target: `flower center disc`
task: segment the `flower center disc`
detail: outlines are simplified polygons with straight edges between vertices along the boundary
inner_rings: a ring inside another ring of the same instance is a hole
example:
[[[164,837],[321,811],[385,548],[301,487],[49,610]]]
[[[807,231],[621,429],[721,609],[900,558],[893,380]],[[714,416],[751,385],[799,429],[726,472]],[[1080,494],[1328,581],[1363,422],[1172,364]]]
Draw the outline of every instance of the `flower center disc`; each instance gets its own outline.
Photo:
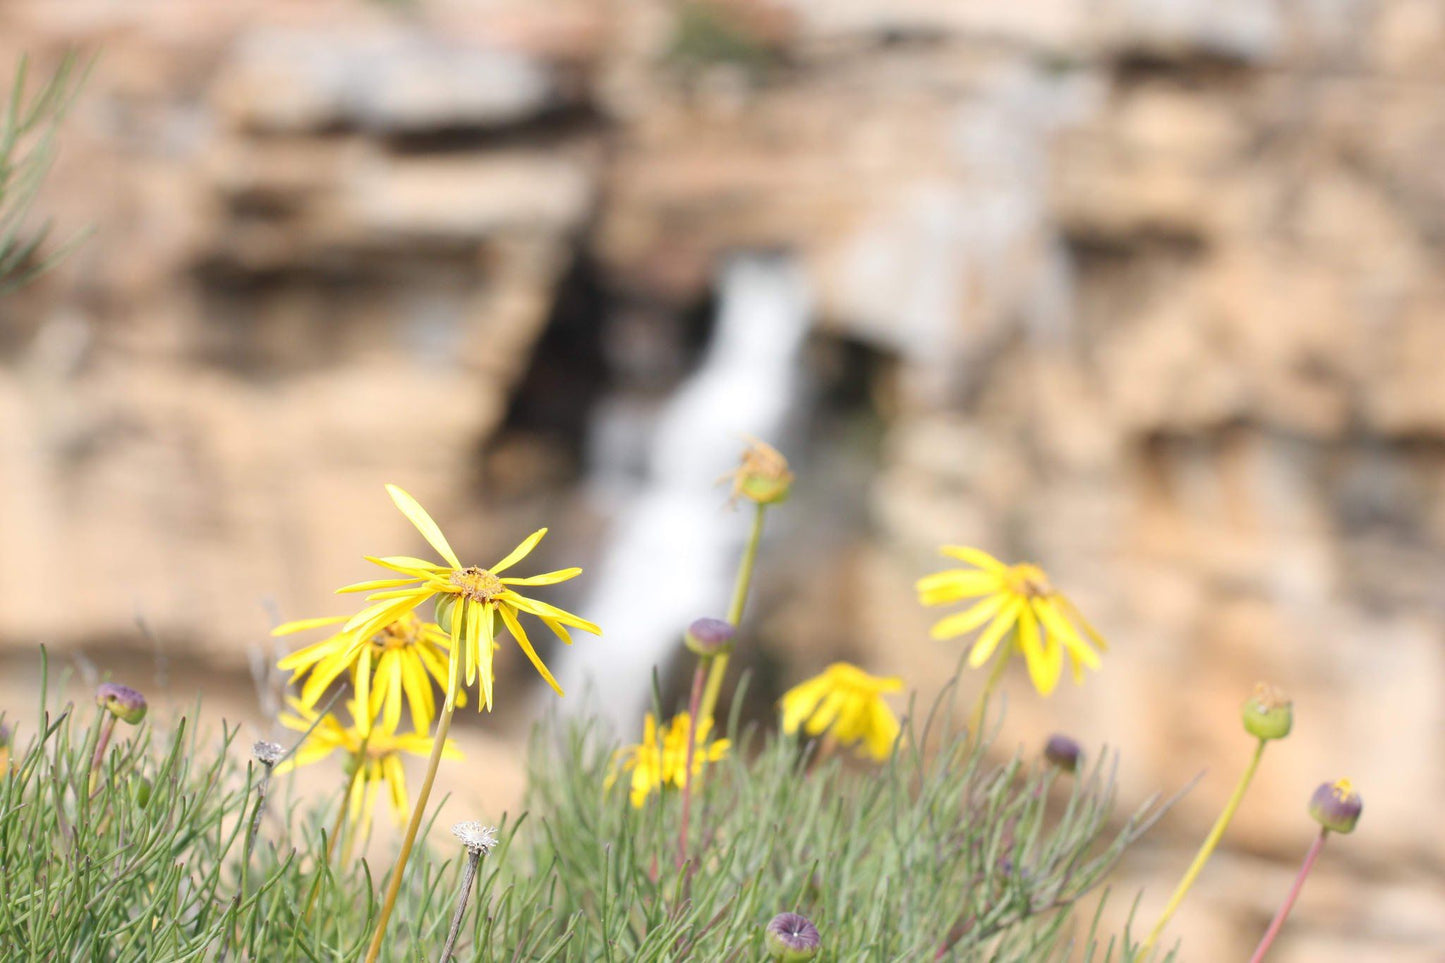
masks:
[[[1011,567],[1009,571],[1010,586],[1016,594],[1034,598],[1050,596],[1053,591],[1047,576],[1041,568],[1031,564],[1023,563]]]
[[[499,578],[489,571],[476,567],[471,567],[460,571],[453,572],[450,577],[451,583],[457,587],[462,595],[475,602],[487,602],[504,591],[505,587]]]

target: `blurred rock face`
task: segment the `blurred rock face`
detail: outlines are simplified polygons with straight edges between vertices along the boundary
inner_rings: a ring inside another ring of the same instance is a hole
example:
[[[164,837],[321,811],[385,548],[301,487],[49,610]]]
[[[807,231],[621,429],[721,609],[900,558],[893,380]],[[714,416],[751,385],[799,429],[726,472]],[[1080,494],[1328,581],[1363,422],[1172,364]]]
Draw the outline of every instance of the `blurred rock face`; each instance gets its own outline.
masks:
[[[1130,796],[1210,770],[1179,819],[1207,823],[1249,749],[1235,714],[1257,678],[1288,688],[1299,712],[1296,736],[1274,748],[1234,839],[1244,849],[1180,921],[1191,960],[1242,955],[1280,885],[1232,886],[1304,848],[1308,791],[1346,766],[1372,802],[1349,858],[1395,875],[1369,894],[1323,882],[1315,899],[1353,941],[1301,922],[1294,959],[1424,959],[1440,899],[1403,898],[1445,853],[1423,807],[1445,787],[1445,738],[1445,296],[1444,61],[1445,15],[1432,0],[1303,5],[1270,2],[863,0],[818,4],[613,2],[231,3],[224,12],[156,1],[126,6],[17,0],[0,12],[0,63],[78,43],[105,51],[75,113],[46,201],[62,226],[96,231],[57,275],[0,305],[0,635],[11,646],[131,639],[133,613],[231,666],[266,632],[265,597],[289,617],[316,614],[333,586],[360,577],[360,553],[411,538],[378,496],[382,480],[406,484],[480,550],[508,541],[479,508],[477,454],[514,404],[564,277],[581,249],[627,312],[653,315],[707,296],[720,256],[736,248],[795,250],[815,285],[819,329],[891,357],[883,463],[870,485],[871,532],[802,599],[823,599],[853,648],[916,680],[947,673],[957,652],[928,643],[909,587],[943,537],[1044,564],[1116,643],[1100,677],[1043,705],[1014,689],[1010,724],[1032,745],[1067,719],[1085,746],[1121,742]],[[816,611],[772,611],[770,634],[805,650]],[[540,470],[523,445],[510,447],[523,488]],[[1188,859],[1171,850],[1157,872],[1168,877]],[[538,393],[566,396],[561,376]]]

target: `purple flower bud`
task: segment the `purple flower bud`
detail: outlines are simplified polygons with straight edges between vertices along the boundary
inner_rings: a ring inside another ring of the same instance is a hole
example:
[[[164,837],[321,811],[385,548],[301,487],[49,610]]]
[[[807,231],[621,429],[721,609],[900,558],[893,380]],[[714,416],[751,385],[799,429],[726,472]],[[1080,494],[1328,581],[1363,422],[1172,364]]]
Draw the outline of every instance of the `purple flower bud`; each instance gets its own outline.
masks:
[[[1355,791],[1349,779],[1340,779],[1333,783],[1324,783],[1317,788],[1310,801],[1309,814],[1327,830],[1342,833],[1349,833],[1353,831],[1364,807],[1361,796]]]
[[[147,701],[140,692],[128,686],[107,682],[100,685],[96,692],[96,703],[119,719],[133,725],[138,724],[143,720],[147,712]]]
[[[820,934],[812,922],[800,914],[785,912],[774,917],[767,927],[765,933],[765,942],[774,960],[783,963],[802,963],[813,958],[819,951],[821,944]]]
[[[1061,769],[1070,772],[1075,772],[1082,757],[1082,749],[1076,741],[1064,734],[1052,734],[1047,741],[1044,750],[1044,755],[1048,762]]]
[[[697,655],[707,658],[725,654],[732,650],[737,630],[732,624],[724,620],[713,618],[700,618],[691,623],[685,633],[684,640],[687,648]]]

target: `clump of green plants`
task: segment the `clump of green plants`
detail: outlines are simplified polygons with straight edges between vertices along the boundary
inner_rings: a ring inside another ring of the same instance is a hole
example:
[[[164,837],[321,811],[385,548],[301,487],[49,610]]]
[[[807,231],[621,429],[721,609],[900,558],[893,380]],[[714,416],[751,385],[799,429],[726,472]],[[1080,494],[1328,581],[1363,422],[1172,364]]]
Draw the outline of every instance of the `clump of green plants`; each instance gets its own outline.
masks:
[[[934,626],[938,640],[976,633],[954,678],[931,705],[919,706],[904,681],[840,662],[792,687],[780,700],[777,726],[740,725],[741,680],[725,722],[715,715],[731,655],[747,636],[744,614],[767,516],[790,496],[794,475],[776,449],[753,442],[732,477],[732,500],[750,504],[753,516],[726,618],[699,617],[679,642],[696,661],[686,707],[654,704],[637,743],[622,745],[590,721],[550,722],[533,735],[524,815],[495,828],[470,819],[441,834],[429,801],[446,761],[461,757],[447,734],[455,709],[470,699],[484,712],[498,699],[492,659],[504,631],[554,690],[562,692],[526,632],[523,614],[570,644],[572,628],[596,635],[602,629],[537,597],[537,590],[581,575],[578,567],[525,576],[513,573],[547,532],[540,529],[489,569],[463,563],[432,518],[410,494],[388,485],[391,499],[443,561],[401,555],[372,557],[387,576],[342,589],[367,596],[355,613],[284,623],[276,633],[329,632],[280,661],[300,687],[281,721],[298,734],[293,746],[261,742],[240,753],[234,729],[205,730],[197,712],[158,724],[141,691],[110,681],[97,688],[94,707],[43,704],[33,730],[0,718],[0,946],[24,947],[29,959],[333,961],[492,960],[933,960],[1162,959],[1155,945],[1238,808],[1267,744],[1290,734],[1293,705],[1277,690],[1263,686],[1244,704],[1241,721],[1257,747],[1235,793],[1146,940],[1100,931],[1102,895],[1083,919],[1078,908],[1167,807],[1153,800],[1125,819],[1115,811],[1114,757],[1101,751],[1091,762],[1073,739],[1055,735],[1038,754],[999,761],[991,754],[988,703],[1006,668],[1020,660],[1042,696],[1054,691],[1067,660],[1077,683],[1099,667],[1105,640],[1035,564],[1008,565],[975,547],[944,546],[942,553],[964,565],[919,578],[923,605],[967,604]],[[1271,945],[1330,832],[1350,832],[1361,810],[1358,794],[1344,781],[1322,786],[1310,809],[1323,828],[1255,960]],[[374,867],[354,852],[382,797],[405,831],[391,868]],[[333,758],[341,762],[331,798],[296,798],[285,773]],[[403,753],[427,758],[426,776],[413,803],[401,768]],[[967,712],[958,704],[967,666],[988,670]]]

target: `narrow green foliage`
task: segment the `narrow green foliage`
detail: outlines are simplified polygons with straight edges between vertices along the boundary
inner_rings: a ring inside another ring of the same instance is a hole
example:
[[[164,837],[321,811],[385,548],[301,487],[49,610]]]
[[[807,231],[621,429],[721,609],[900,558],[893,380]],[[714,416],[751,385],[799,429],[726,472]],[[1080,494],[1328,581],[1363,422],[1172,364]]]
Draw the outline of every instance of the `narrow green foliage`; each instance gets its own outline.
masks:
[[[74,241],[47,255],[40,254],[49,232],[48,222],[31,223],[31,208],[55,155],[55,134],[83,80],[84,73],[73,56],[64,59],[49,80],[37,85],[32,84],[28,61],[23,57],[15,71],[12,85],[0,103],[0,294],[47,269]]]
[[[839,757],[817,759],[817,746],[772,733],[745,732],[728,758],[707,768],[695,789],[693,861],[679,869],[674,861],[681,800],[674,791],[633,809],[624,784],[606,787],[617,747],[587,723],[542,728],[534,737],[528,816],[502,826],[500,845],[481,864],[454,959],[461,961],[656,961],[761,959],[763,926],[779,911],[801,911],[824,935],[823,960],[1062,960],[1077,939],[1090,963],[1126,963],[1139,957],[1128,936],[1101,938],[1098,914],[1083,934],[1072,913],[1162,810],[1149,804],[1120,825],[1113,824],[1113,760],[1105,757],[1076,779],[1037,759],[994,764],[951,723],[952,706],[942,701],[922,727],[909,724],[893,760],[878,769]],[[308,804],[290,801],[289,779],[278,777],[245,870],[242,861],[262,773],[230,729],[210,734],[185,717],[119,728],[91,789],[90,760],[100,731],[98,709],[45,709],[35,730],[18,738],[13,770],[0,778],[0,941],[15,960],[106,960],[355,961],[366,946],[384,883],[364,861],[328,866],[324,841],[341,793]],[[441,862],[423,846],[402,890],[384,960],[435,960],[446,938],[466,854],[447,846]]]

